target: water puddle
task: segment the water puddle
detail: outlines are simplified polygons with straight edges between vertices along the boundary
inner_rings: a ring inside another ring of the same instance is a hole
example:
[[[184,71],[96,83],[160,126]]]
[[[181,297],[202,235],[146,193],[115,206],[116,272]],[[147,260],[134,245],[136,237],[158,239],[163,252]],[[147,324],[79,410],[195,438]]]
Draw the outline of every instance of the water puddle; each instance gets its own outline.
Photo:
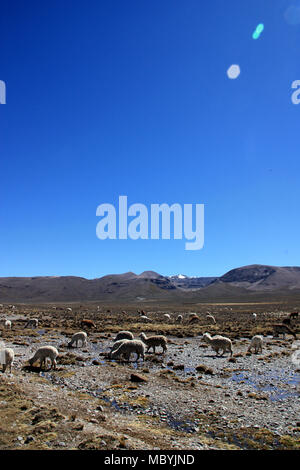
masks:
[[[276,392],[271,391],[270,396],[271,397],[269,397],[271,401],[279,401],[288,399],[292,397],[299,397],[299,393],[297,392],[291,392],[280,390],[274,391]]]
[[[256,391],[263,392],[268,392],[270,400],[274,402],[279,401],[285,400],[289,398],[296,397],[300,397],[300,391],[292,391],[283,389],[274,384],[280,381],[283,386],[288,385],[300,385],[300,376],[289,376],[289,378],[280,377],[274,374],[270,374],[269,376],[265,376],[265,379],[270,383],[266,384],[262,384],[262,376],[256,377],[251,377],[241,372],[232,375],[231,380],[239,384],[251,385]]]
[[[256,387],[256,382],[253,380],[252,380],[247,376],[241,372],[237,372],[239,373],[235,373],[231,376],[231,380],[232,380],[237,383],[244,383],[253,386],[255,389]]]
[[[162,419],[162,421],[166,421],[169,427],[170,427],[175,430],[190,433],[192,433],[196,431],[197,427],[195,423],[190,421],[182,421],[177,418],[175,418],[170,414],[167,413],[165,416],[166,416],[166,420]]]
[[[186,375],[196,375],[196,369],[193,367],[189,367],[185,366],[184,369],[185,376]]]
[[[167,424],[171,428],[175,430],[190,433],[194,433],[197,429],[197,424],[189,420],[185,421],[181,420],[180,419],[165,411],[160,411],[155,407],[148,407],[146,412],[145,408],[137,405],[133,406],[125,402],[120,404],[113,398],[105,396],[102,389],[98,389],[96,394],[100,394],[103,401],[107,403],[114,408],[114,410],[119,412],[123,414],[130,412],[139,414],[141,413],[149,415],[149,417],[154,416],[158,418],[161,422]]]

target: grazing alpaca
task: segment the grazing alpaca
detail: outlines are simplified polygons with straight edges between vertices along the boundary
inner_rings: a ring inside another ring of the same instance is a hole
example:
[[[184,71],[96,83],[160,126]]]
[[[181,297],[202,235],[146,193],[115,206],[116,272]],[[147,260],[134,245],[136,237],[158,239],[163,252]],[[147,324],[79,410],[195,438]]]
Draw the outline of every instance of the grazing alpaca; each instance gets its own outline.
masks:
[[[255,353],[262,352],[263,338],[263,336],[261,335],[254,335],[252,339],[248,349],[249,352],[252,352],[252,348],[254,348],[255,352]]]
[[[85,332],[77,332],[72,336],[71,340],[68,344],[69,349],[75,342],[75,344],[77,348],[80,340],[82,344],[82,347],[87,345],[87,333]]]
[[[50,369],[56,369],[56,359],[58,355],[58,352],[56,348],[52,346],[43,346],[38,349],[35,353],[33,357],[28,360],[28,361],[31,367],[35,362],[39,360],[40,362],[40,368],[42,368],[43,364],[46,365],[46,361],[48,357],[51,361],[51,365]]]
[[[195,314],[189,318],[188,324],[192,324],[200,321],[199,317],[197,317],[199,316]]]
[[[81,327],[96,328],[96,327],[95,323],[91,320],[87,319],[83,319],[81,322]]]
[[[119,357],[122,355],[124,355],[128,362],[130,357],[131,353],[136,353],[137,355],[136,361],[138,361],[140,357],[140,355],[144,361],[145,347],[145,346],[142,341],[138,340],[128,340],[124,339],[126,340],[120,340],[121,342],[119,347],[115,351],[110,354],[111,358],[114,359]]]

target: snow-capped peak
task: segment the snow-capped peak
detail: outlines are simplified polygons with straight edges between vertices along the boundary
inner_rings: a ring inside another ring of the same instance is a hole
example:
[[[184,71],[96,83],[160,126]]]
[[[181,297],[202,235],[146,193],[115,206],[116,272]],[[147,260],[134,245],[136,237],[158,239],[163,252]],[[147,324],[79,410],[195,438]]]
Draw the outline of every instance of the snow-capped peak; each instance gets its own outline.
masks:
[[[175,279],[184,279],[188,278],[188,276],[181,274],[177,274],[179,275],[173,275],[168,278]]]

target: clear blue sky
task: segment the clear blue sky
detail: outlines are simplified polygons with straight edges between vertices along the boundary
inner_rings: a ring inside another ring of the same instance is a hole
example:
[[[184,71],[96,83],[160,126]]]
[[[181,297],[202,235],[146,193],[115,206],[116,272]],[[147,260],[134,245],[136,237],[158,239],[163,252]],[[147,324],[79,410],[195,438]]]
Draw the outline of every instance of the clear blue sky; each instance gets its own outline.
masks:
[[[167,275],[178,273],[203,276],[220,275],[235,267],[249,264],[300,265],[300,181],[300,106],[291,103],[291,83],[300,78],[300,25],[290,25],[283,16],[287,8],[300,3],[292,0],[220,0],[208,1],[150,0],[90,0],[14,1],[2,0],[0,8],[0,78],[7,84],[7,104],[0,107],[0,276],[75,275],[92,278],[111,273],[151,270]],[[119,195],[128,195],[128,203],[201,203],[205,204],[205,245],[201,251],[185,251],[184,240],[99,240],[96,236],[96,207],[103,202],[117,205]],[[240,64],[241,74],[236,80],[229,80],[226,71],[231,64]],[[252,40],[252,34],[258,23],[264,23],[265,28],[259,40]]]

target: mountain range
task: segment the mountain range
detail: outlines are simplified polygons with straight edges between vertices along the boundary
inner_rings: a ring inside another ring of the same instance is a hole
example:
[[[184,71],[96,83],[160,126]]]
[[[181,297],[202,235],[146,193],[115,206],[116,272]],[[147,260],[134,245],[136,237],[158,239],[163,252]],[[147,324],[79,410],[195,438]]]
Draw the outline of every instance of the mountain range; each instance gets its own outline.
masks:
[[[82,277],[68,276],[4,277],[0,278],[0,303],[15,303],[80,302],[95,301],[111,303],[116,302],[160,302],[188,303],[239,300],[243,301],[265,299],[300,298],[300,267],[280,267],[256,264],[233,269],[219,277],[190,277],[182,274],[171,276],[164,276],[152,271],[146,271],[138,275],[132,272],[108,275],[94,279],[87,279]]]

